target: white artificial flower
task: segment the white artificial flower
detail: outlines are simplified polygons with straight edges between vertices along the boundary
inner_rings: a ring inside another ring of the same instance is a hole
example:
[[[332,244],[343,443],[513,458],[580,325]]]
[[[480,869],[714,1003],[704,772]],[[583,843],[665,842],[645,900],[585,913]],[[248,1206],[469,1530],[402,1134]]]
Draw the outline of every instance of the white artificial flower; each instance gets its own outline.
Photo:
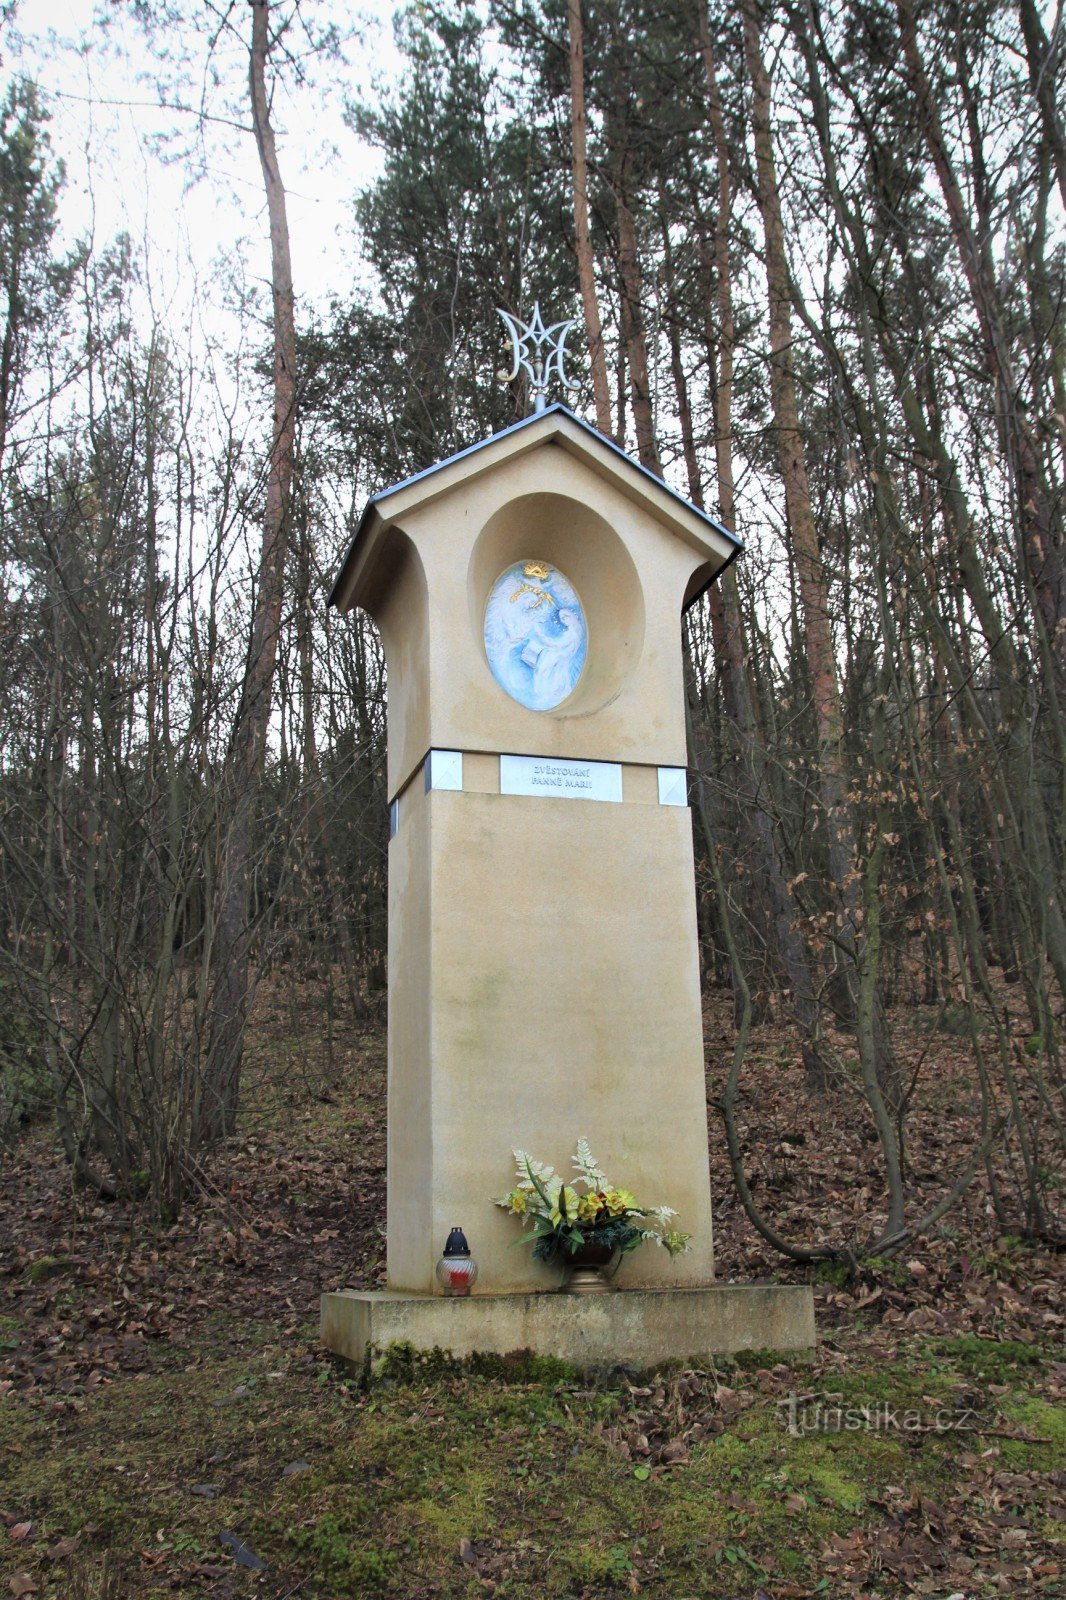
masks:
[[[536,1161],[525,1150],[515,1149],[513,1153],[516,1163],[516,1175],[519,1187],[527,1191],[535,1190],[534,1177],[551,1194],[551,1184],[558,1186],[561,1181],[556,1176],[552,1166]]]
[[[577,1144],[573,1165],[590,1190],[602,1189],[608,1187],[608,1181],[603,1171],[599,1168],[592,1155],[587,1139],[581,1137]]]

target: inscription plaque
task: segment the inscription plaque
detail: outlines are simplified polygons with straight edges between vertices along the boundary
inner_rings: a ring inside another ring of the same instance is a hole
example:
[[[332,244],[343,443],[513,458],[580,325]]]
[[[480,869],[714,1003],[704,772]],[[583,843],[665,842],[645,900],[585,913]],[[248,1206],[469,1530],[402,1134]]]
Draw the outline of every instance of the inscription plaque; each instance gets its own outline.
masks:
[[[622,769],[619,763],[594,762],[507,755],[500,755],[500,794],[589,800],[621,803],[622,799]]]

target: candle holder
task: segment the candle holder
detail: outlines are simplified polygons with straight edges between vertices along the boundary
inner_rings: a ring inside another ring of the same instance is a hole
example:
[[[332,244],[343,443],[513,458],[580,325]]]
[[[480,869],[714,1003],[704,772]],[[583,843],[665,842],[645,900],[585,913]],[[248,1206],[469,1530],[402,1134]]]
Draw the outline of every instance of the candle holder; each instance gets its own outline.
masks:
[[[451,1229],[436,1268],[436,1279],[446,1295],[456,1297],[469,1295],[478,1275],[478,1265],[472,1256],[463,1230],[457,1226]]]

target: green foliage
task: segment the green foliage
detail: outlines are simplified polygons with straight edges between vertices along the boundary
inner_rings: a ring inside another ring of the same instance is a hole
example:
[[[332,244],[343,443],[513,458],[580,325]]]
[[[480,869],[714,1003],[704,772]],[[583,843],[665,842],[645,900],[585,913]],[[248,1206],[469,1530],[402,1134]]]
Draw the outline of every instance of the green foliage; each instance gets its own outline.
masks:
[[[762,1580],[767,1576],[765,1568],[751,1556],[742,1545],[727,1544],[719,1548],[715,1553],[715,1563],[733,1567],[743,1567],[748,1569],[757,1579]]]
[[[25,78],[12,80],[0,111],[0,294],[0,328],[3,332],[3,358],[0,362],[0,456],[3,448],[35,342],[68,289],[75,263],[56,259],[51,246],[57,223],[57,201],[63,178],[62,166],[52,158],[46,118],[35,84]]]
[[[636,1569],[631,1558],[631,1546],[620,1543],[601,1549],[590,1548],[585,1550],[564,1552],[563,1561],[577,1583],[598,1587],[625,1586],[630,1576]]]
[[[418,469],[526,414],[522,393],[485,381],[500,365],[503,347],[496,307],[528,312],[538,298],[547,316],[580,316],[573,260],[569,138],[563,133],[569,113],[565,10],[557,3],[501,7],[489,18],[461,0],[401,12],[396,35],[408,67],[398,90],[348,104],[349,123],[382,153],[382,173],[355,201],[361,242],[376,274],[376,297],[336,304],[330,324],[306,337],[307,412],[328,418],[333,445],[358,462],[373,488]],[[613,169],[625,150],[627,185],[637,188],[690,159],[693,139],[700,143],[699,69],[688,18],[642,6],[624,20],[615,8],[591,7],[586,22],[589,43],[586,60],[590,100],[609,125],[635,134],[593,161],[594,225],[598,240],[610,250]],[[578,379],[584,362],[583,340],[576,338],[568,360]],[[642,41],[639,53],[631,49],[635,29]],[[598,114],[589,124],[593,139],[601,122]],[[501,57],[501,37],[513,54]]]
[[[532,1249],[533,1259],[552,1261],[560,1255],[573,1255],[586,1244],[609,1250],[618,1249],[627,1254],[642,1242],[641,1232],[624,1218],[616,1218],[592,1228],[567,1230],[542,1227]]]
[[[355,201],[361,243],[377,275],[377,295],[335,305],[330,323],[303,339],[307,413],[327,421],[334,460],[358,468],[364,487],[381,488],[507,425],[526,410],[518,395],[491,381],[504,349],[497,307],[528,310],[537,295],[556,318],[574,314],[573,276],[563,219],[568,203],[563,170],[549,156],[524,110],[512,110],[486,23],[472,6],[446,5],[407,10],[396,31],[408,65],[402,84],[390,94],[348,103],[350,125],[381,152],[382,171]]]
[[[817,1263],[814,1270],[814,1277],[816,1282],[840,1287],[844,1287],[853,1280],[853,1273],[850,1267],[843,1262],[821,1260]]]
[[[865,1271],[902,1286],[910,1280],[905,1265],[895,1256],[874,1255],[864,1258],[862,1265]]]
[[[586,1246],[610,1256],[615,1250],[627,1254],[645,1241],[659,1243],[673,1257],[685,1251],[691,1235],[667,1228],[669,1220],[677,1214],[665,1205],[654,1209],[639,1204],[633,1193],[612,1183],[594,1160],[587,1141],[582,1137],[578,1140],[572,1164],[579,1176],[567,1184],[550,1165],[534,1159],[525,1150],[515,1149],[517,1185],[494,1203],[520,1219],[524,1229],[529,1229],[515,1243],[533,1243],[533,1258],[547,1262],[576,1255]]]

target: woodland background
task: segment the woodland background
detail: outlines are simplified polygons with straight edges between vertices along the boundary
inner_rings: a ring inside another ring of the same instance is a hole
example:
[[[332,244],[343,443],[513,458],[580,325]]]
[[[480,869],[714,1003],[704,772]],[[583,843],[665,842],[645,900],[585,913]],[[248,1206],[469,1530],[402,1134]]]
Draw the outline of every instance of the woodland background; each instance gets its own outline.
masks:
[[[149,63],[136,97],[173,122],[160,145],[188,181],[215,182],[223,133],[230,180],[270,238],[271,282],[234,274],[227,316],[192,335],[136,238],[70,229],[84,198],[60,170],[48,133],[69,105],[26,78],[9,83],[0,125],[0,1586],[40,1600],[308,1599],[533,1600],[1049,1597],[1063,1593],[1063,1087],[1066,674],[1063,473],[1066,438],[1066,138],[1062,7],[1029,0],[844,0],[843,4],[616,0],[421,1],[395,17],[402,69],[385,88],[339,10],[304,0],[132,0],[100,7],[84,61],[122,34]],[[741,1281],[782,1274],[815,1284],[819,1346],[808,1364],[756,1353],[679,1372],[578,1374],[529,1353],[463,1366],[404,1355],[368,1390],[326,1361],[313,1317],[322,1288],[383,1286],[385,1227],[385,665],[371,624],[326,611],[327,590],[368,496],[525,414],[527,396],[492,379],[506,348],[496,307],[527,314],[536,299],[549,317],[575,316],[581,414],[742,536],[747,549],[685,625],[717,1273]],[[345,200],[360,247],[331,304],[293,279],[289,237],[315,97],[339,94],[380,164]],[[788,1435],[780,1409],[795,1392],[919,1415],[920,1427]],[[20,17],[0,3],[0,56]],[[219,256],[236,256],[219,205]]]
[[[239,37],[249,71],[232,95],[272,241],[270,317],[249,320],[222,382],[145,305],[135,248],[123,237],[58,249],[64,180],[49,147],[47,107],[31,81],[12,83],[0,118],[0,1134],[10,1147],[46,1117],[80,1186],[170,1223],[202,1185],[209,1153],[239,1128],[246,1035],[259,983],[315,983],[327,1032],[378,1016],[386,956],[385,666],[372,625],[326,612],[325,595],[367,496],[524,415],[525,394],[492,379],[504,353],[497,308],[578,318],[575,358],[588,419],[743,537],[747,551],[686,621],[690,748],[702,955],[708,991],[731,994],[733,1021],[713,1090],[742,1207],[773,1250],[802,1260],[885,1258],[936,1226],[965,1193],[998,1230],[1056,1245],[1062,1236],[1066,655],[1063,484],[1066,414],[1064,38],[1060,13],[1033,0],[846,4],[612,0],[417,5],[396,14],[405,73],[385,96],[351,82],[347,117],[382,155],[378,178],[353,196],[366,282],[312,319],[292,278],[284,186],[285,140],[271,109],[278,82],[330,69],[337,34],[310,4],[112,7],[111,26],[142,29],[164,82],[178,51]],[[853,1107],[877,1158],[866,1212],[831,1207],[786,1229],[749,1184],[758,1111],[746,1089],[751,1032],[772,1022],[792,1041],[781,1065],[817,1106]],[[966,1133],[930,1190],[910,1162],[909,1125],[946,1038],[964,1047]]]

